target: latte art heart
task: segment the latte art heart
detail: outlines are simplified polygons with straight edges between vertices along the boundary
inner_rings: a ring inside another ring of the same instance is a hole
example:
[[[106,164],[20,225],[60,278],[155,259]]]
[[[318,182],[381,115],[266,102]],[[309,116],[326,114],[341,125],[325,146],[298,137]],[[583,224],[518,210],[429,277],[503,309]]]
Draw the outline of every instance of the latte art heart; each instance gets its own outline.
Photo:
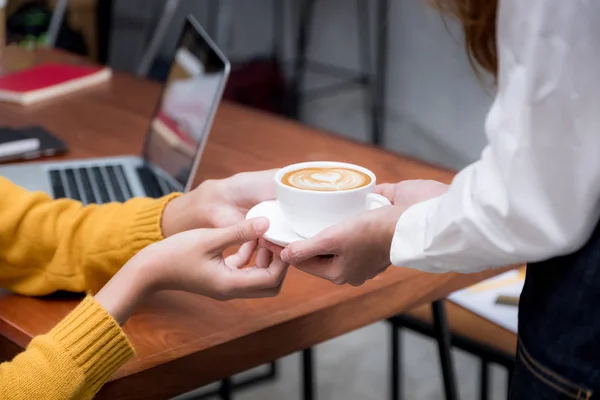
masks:
[[[371,177],[367,174],[361,171],[347,168],[314,168],[305,168],[288,172],[282,177],[281,182],[286,185],[299,189],[317,191],[338,191],[356,189],[368,185],[371,181]]]

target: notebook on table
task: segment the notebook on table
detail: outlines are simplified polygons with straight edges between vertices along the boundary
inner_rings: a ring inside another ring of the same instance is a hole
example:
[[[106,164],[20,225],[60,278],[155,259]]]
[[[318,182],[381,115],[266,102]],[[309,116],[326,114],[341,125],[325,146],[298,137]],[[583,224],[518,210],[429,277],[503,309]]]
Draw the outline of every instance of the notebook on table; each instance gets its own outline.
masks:
[[[1,127],[0,130],[0,162],[17,159],[28,152],[36,151],[40,148],[40,143],[39,139],[27,136],[11,128]]]
[[[61,140],[42,126],[26,126],[21,128],[5,127],[0,127],[0,162],[5,162],[21,160],[27,160],[58,155],[64,153],[68,150],[66,143]]]
[[[472,286],[455,292],[450,295],[448,299],[468,310],[512,332],[517,333],[518,329],[518,308],[513,306],[497,304],[497,298],[500,296],[519,297],[523,289],[525,278],[525,269],[509,271],[486,280]]]

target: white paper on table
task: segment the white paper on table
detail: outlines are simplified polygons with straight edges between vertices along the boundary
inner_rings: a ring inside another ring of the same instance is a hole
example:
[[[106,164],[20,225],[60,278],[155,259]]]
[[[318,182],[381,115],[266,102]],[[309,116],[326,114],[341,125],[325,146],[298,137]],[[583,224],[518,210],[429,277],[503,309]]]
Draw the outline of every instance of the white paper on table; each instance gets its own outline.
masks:
[[[524,283],[524,277],[521,272],[517,270],[513,270],[499,275],[462,290],[453,293],[447,298],[464,308],[475,313],[488,320],[499,325],[504,328],[516,333],[518,328],[518,307],[506,305],[496,304],[497,297],[502,295],[519,297],[522,291]]]

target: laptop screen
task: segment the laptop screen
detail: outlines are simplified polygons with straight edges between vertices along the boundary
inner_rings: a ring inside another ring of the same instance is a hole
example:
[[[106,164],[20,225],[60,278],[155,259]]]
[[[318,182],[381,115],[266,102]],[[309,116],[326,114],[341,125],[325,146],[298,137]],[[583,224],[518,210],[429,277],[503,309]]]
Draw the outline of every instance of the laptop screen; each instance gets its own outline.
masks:
[[[206,143],[213,119],[219,104],[229,71],[229,63],[216,46],[197,23],[190,17],[186,23],[177,47],[156,113],[152,121],[144,149],[144,159],[155,172],[172,178],[187,190],[190,188],[201,154]]]

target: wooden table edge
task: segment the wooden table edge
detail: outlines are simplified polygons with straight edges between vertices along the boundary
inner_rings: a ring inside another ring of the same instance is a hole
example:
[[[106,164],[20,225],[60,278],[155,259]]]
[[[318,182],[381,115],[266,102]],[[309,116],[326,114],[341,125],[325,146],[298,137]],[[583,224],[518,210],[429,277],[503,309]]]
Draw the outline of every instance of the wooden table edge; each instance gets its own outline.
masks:
[[[439,286],[423,293],[423,297],[407,302],[402,300],[402,291],[421,275],[415,275],[399,284],[394,281],[376,291],[370,291],[345,301],[336,302],[309,314],[305,314],[280,323],[274,323],[267,327],[221,343],[215,346],[178,357],[162,363],[147,367],[130,374],[124,374],[121,369],[103,389],[103,398],[129,398],[125,393],[147,381],[162,380],[166,382],[151,399],[159,399],[184,393],[226,377],[247,370],[331,339],[406,311],[415,305],[433,301],[445,297],[453,291],[461,288],[460,280],[450,277],[443,287],[448,293],[439,293]],[[277,350],[270,359],[264,357],[261,350],[265,344],[278,339],[281,334],[292,331],[294,336],[288,336],[289,346]],[[354,313],[355,319],[335,318],[339,315],[349,315],[357,307],[377,307],[378,313]],[[396,305],[390,304],[383,311],[379,299],[392,297],[400,299]],[[311,335],[305,335],[304,329],[290,329],[289,326],[301,327],[306,326]],[[256,346],[257,340],[262,345]],[[498,273],[505,272],[503,268]],[[459,274],[448,274],[454,276]]]

